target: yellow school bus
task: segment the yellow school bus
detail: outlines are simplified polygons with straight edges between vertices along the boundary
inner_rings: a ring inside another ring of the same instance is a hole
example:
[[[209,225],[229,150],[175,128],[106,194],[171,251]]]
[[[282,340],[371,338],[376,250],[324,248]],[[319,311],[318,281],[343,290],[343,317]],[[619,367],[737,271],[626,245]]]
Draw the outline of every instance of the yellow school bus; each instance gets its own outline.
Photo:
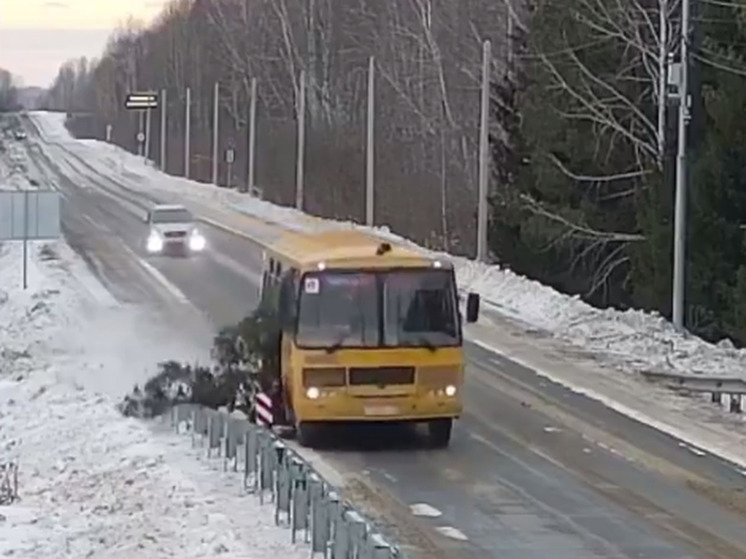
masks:
[[[431,258],[404,246],[358,230],[287,234],[265,249],[261,297],[264,304],[275,310],[280,326],[280,371],[273,415],[282,423],[294,428],[299,444],[313,446],[322,424],[333,422],[426,422],[431,445],[444,448],[450,441],[453,420],[459,417],[463,408],[464,360],[462,322],[454,270],[450,263]],[[466,320],[475,323],[479,312],[479,296],[468,294]]]

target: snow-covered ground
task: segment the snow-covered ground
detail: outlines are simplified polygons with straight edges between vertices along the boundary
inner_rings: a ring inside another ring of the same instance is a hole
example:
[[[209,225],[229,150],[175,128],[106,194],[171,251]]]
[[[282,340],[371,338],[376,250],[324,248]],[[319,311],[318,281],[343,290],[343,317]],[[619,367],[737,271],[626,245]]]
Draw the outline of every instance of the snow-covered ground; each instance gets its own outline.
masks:
[[[629,371],[651,370],[746,376],[746,351],[734,349],[727,340],[717,345],[707,343],[698,338],[677,333],[670,323],[658,315],[634,310],[622,312],[611,309],[602,310],[591,307],[576,297],[570,297],[498,266],[489,266],[462,258],[440,255],[453,261],[457,269],[459,283],[462,288],[479,292],[494,310],[534,328],[551,333],[554,337],[595,353]],[[146,192],[162,191],[176,200],[190,199],[237,211],[293,229],[348,228],[361,226],[347,222],[338,222],[312,217],[291,208],[277,206],[231,190],[167,175],[144,163],[142,159],[112,145],[93,140],[73,140],[64,125],[65,114],[59,113],[33,113],[32,117],[47,138],[64,145],[104,172],[120,176],[130,186]],[[402,240],[385,228],[377,228],[375,233]]]
[[[274,526],[271,506],[261,506],[254,497],[244,495],[237,479],[192,451],[188,438],[155,429],[139,420],[123,418],[114,407],[126,390],[151,375],[156,362],[177,355],[191,356],[195,361],[207,360],[210,338],[193,339],[146,310],[117,304],[63,241],[30,244],[28,289],[21,288],[21,247],[16,243],[0,243],[0,463],[18,462],[20,501],[0,507],[0,555],[22,559],[53,558],[210,558],[263,559],[270,557],[297,559],[309,557],[308,547],[290,544],[290,531]],[[0,169],[7,169],[7,158],[1,159]]]

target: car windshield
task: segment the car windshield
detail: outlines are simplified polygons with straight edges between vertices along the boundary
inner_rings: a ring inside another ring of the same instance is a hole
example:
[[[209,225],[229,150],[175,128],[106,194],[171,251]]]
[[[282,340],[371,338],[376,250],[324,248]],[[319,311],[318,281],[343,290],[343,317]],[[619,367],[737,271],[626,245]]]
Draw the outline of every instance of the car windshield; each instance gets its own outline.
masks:
[[[453,275],[450,271],[428,269],[378,272],[322,272],[305,275],[300,290],[296,343],[301,347],[441,347],[461,344],[461,336]]]
[[[152,212],[152,222],[165,224],[168,223],[189,223],[193,221],[193,217],[189,211],[185,209],[176,208],[174,209],[168,209],[156,210]]]

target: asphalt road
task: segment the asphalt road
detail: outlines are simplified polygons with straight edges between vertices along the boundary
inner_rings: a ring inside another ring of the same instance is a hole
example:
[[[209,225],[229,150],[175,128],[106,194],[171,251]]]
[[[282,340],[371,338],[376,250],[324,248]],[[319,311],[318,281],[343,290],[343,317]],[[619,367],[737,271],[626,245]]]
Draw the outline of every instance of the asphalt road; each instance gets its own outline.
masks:
[[[710,456],[696,456],[676,440],[618,414],[589,399],[566,390],[511,361],[472,344],[467,344],[466,416],[457,424],[450,449],[439,451],[426,450],[415,432],[374,429],[369,437],[341,432],[332,437],[334,444],[320,454],[350,480],[348,492],[392,532],[413,557],[460,559],[682,559],[698,557],[727,559],[746,558],[746,518],[740,514],[746,478],[731,465]],[[147,230],[141,218],[143,201],[127,191],[123,180],[100,175],[84,161],[57,145],[43,144],[33,127],[29,127],[30,172],[38,181],[56,187],[64,194],[63,225],[68,242],[82,255],[117,297],[127,302],[172,308],[183,294],[215,327],[236,321],[254,307],[261,256],[257,246],[250,241],[205,225],[211,251],[195,259],[144,258],[141,245]],[[161,275],[178,288],[177,294],[157,277]]]

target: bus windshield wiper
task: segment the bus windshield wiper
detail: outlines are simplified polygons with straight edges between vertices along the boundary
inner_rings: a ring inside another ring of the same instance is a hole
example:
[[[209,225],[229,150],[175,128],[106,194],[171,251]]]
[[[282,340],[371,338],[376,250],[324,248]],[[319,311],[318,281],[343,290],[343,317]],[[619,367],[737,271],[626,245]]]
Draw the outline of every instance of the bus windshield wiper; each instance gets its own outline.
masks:
[[[426,348],[432,352],[436,352],[437,348],[426,336],[422,335],[421,335],[417,337],[417,343],[421,346],[425,347]]]
[[[344,342],[350,337],[350,333],[345,332],[340,336],[337,339],[333,344],[325,348],[325,351],[330,354],[335,352],[340,349],[344,346]]]

